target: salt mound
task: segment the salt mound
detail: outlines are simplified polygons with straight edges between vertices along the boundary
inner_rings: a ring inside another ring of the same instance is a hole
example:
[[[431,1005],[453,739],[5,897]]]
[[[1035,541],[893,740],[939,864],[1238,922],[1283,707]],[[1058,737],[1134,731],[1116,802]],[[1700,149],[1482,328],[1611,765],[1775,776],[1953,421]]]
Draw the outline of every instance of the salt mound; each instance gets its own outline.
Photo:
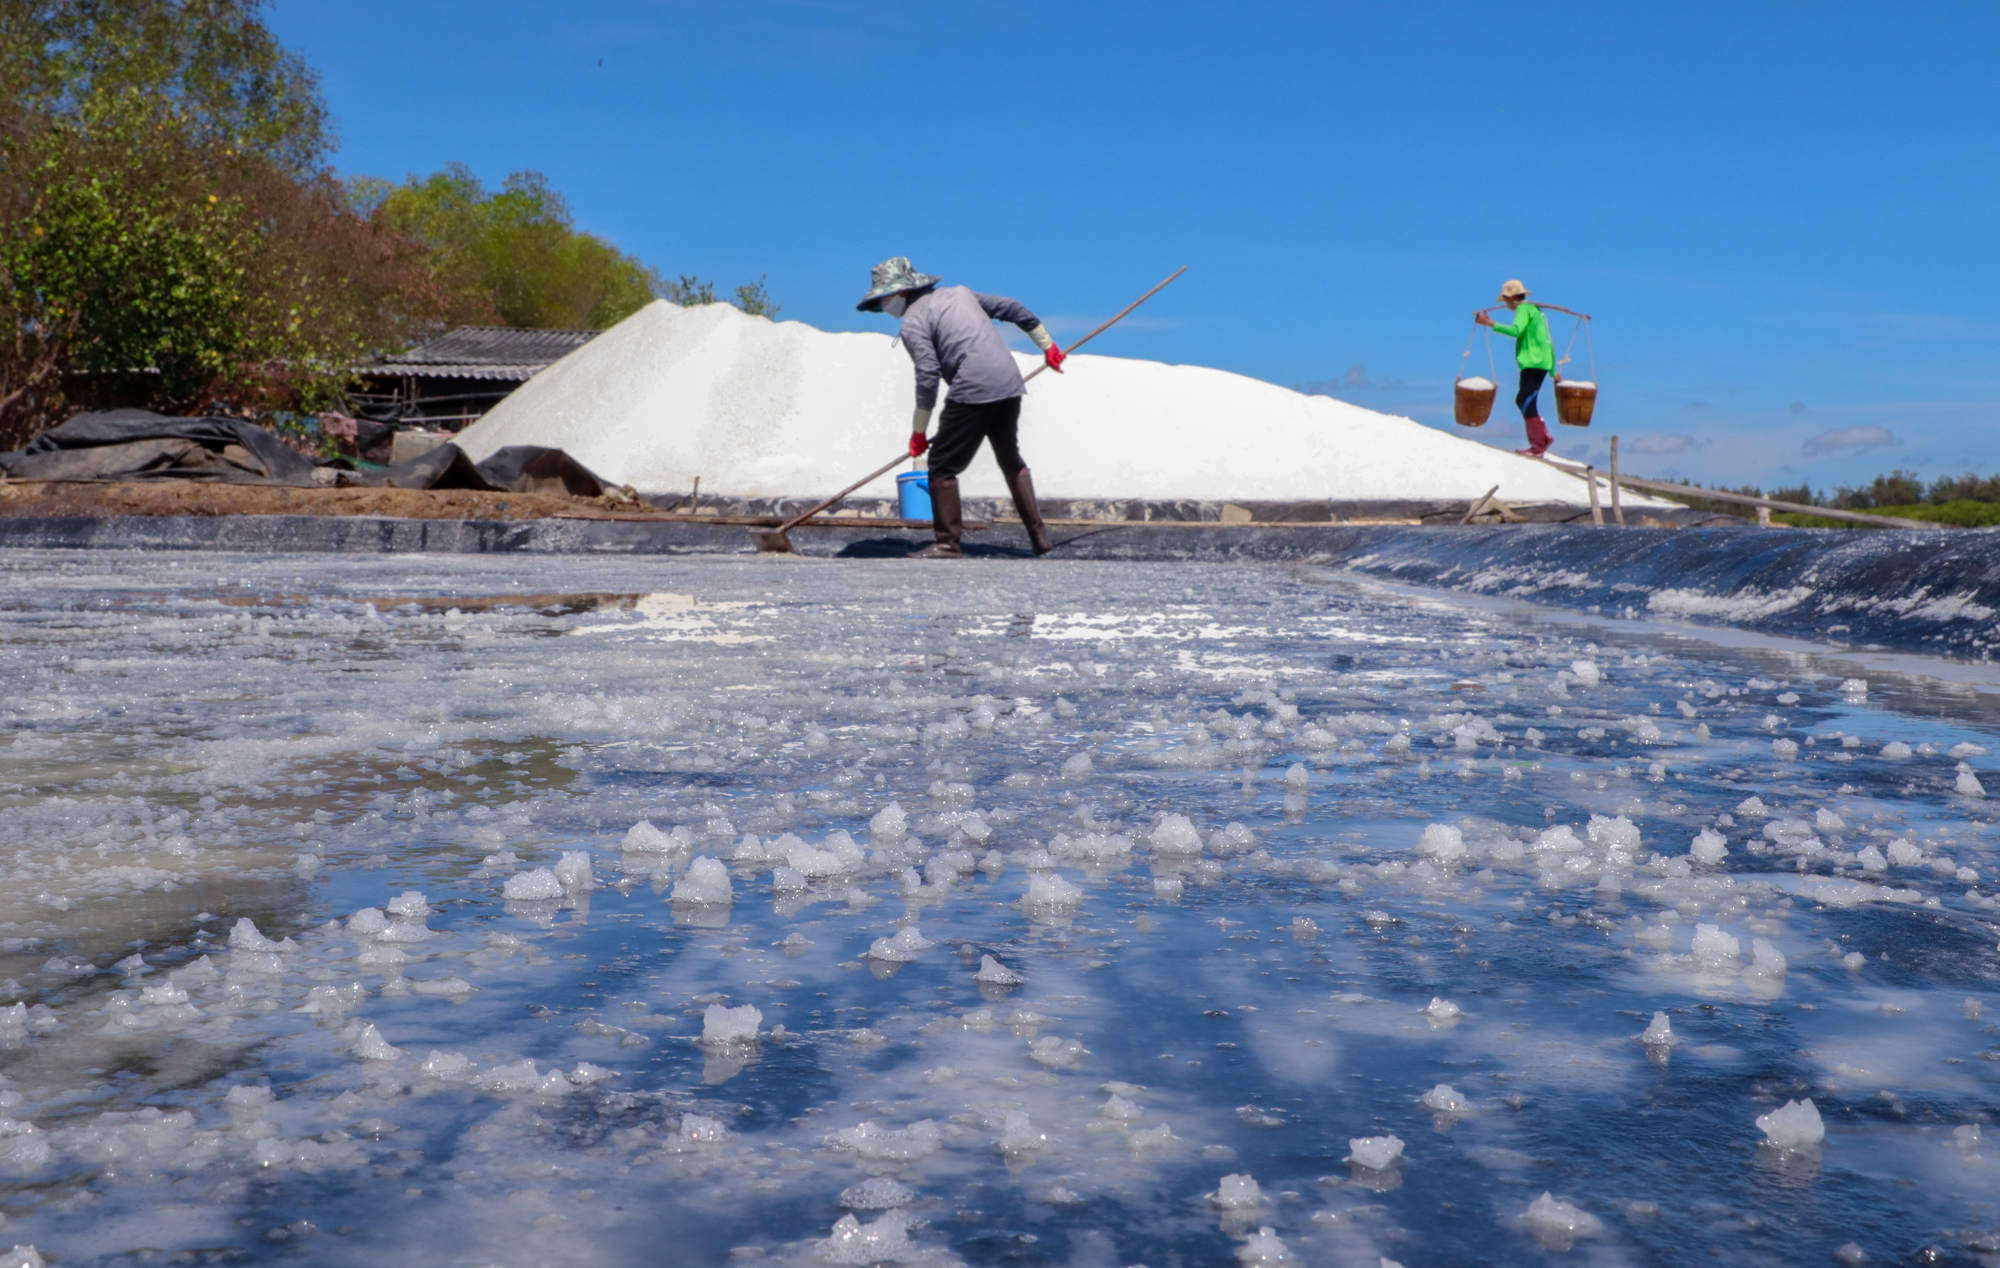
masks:
[[[704,489],[729,496],[790,496],[830,490],[896,451],[915,401],[910,357],[888,333],[837,333],[749,316],[725,303],[685,309],[658,300],[544,370],[458,437],[475,462],[510,444],[560,447],[600,476],[650,492],[685,492],[699,475]],[[1582,503],[1582,482],[1544,464],[1399,418],[1214,369],[1082,354],[1030,385],[1021,417],[1021,441],[1042,496],[1342,500],[1468,498],[1496,483],[1510,500]],[[967,496],[1006,496],[997,467],[981,458],[961,477]],[[893,474],[864,487],[863,496],[893,496]],[[1254,426],[1260,445],[1241,444],[1242,426]],[[1024,370],[1041,359],[1021,354]]]
[[[1459,380],[1457,387],[1478,391],[1492,390],[1496,387],[1494,382],[1482,376],[1477,376]]]

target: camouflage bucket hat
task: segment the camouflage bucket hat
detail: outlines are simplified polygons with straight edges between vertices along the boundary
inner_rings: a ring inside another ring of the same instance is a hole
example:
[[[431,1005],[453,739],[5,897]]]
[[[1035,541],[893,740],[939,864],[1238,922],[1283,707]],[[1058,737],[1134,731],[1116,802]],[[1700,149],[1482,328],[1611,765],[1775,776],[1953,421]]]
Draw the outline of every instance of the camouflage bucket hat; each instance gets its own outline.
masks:
[[[883,299],[903,291],[924,289],[936,285],[940,278],[916,272],[907,257],[894,257],[878,264],[872,268],[870,290],[857,305],[857,311],[876,311]]]

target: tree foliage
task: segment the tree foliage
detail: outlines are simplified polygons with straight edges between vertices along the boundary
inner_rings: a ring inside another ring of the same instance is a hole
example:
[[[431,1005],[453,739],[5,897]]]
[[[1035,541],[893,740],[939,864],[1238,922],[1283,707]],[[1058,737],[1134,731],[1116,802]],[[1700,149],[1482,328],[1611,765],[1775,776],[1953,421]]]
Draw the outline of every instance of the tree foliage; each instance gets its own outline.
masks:
[[[409,177],[401,186],[365,177],[351,185],[354,202],[380,225],[424,243],[438,288],[449,297],[451,320],[461,324],[501,324],[524,327],[600,329],[616,323],[658,297],[686,306],[718,302],[714,284],[686,275],[671,280],[597,236],[577,229],[567,202],[542,173],[530,170],[510,175],[499,190],[490,192],[466,166],[454,163],[427,177]],[[762,280],[736,288],[734,303],[754,315],[775,316],[778,310]]]
[[[317,407],[341,392],[358,360],[436,321],[441,305],[427,274],[411,267],[418,249],[353,213],[338,182],[311,165],[325,153],[324,115],[309,70],[279,47],[260,24],[255,0],[131,0],[124,4],[60,3],[8,7],[0,24],[0,126],[0,302],[11,338],[0,341],[0,447],[14,447],[79,404],[136,403],[174,412],[214,408]]]

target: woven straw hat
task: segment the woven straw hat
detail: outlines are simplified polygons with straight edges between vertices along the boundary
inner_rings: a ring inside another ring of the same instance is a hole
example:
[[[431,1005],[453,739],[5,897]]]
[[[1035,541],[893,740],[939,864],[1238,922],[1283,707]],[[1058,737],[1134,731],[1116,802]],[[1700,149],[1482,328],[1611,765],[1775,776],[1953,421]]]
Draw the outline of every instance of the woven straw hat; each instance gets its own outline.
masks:
[[[1503,300],[1511,298],[1527,298],[1530,293],[1523,283],[1517,279],[1506,281],[1500,289],[1499,298]]]
[[[857,311],[878,311],[882,300],[892,295],[909,290],[921,290],[936,285],[940,278],[916,272],[907,257],[893,257],[874,266],[871,273],[871,289],[857,305]]]

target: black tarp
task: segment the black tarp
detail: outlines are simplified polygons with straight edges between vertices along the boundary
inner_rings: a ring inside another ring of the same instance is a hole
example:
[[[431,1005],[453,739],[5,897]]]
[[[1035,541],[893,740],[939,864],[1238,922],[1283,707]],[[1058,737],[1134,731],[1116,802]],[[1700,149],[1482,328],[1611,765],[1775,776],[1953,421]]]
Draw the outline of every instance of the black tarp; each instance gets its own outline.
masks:
[[[475,465],[457,445],[448,442],[423,455],[388,468],[342,473],[342,484],[415,489],[464,489],[489,491],[554,493],[582,497],[599,497],[609,485],[560,449],[536,446],[507,446]]]
[[[22,450],[0,454],[0,471],[22,480],[134,480],[163,478],[245,483],[315,486],[314,463],[253,422],[222,417],[173,417],[135,409],[83,413],[38,437]],[[609,485],[560,449],[537,446],[506,446],[476,465],[456,444],[449,443],[394,466],[340,473],[340,484],[411,489],[459,489],[507,492],[549,492],[581,497],[599,497]]]
[[[0,454],[0,470],[15,479],[102,480],[169,478],[236,483],[262,483],[315,486],[314,462],[289,447],[270,431],[244,420],[222,417],[174,417],[136,409],[82,413],[36,438],[22,450]]]

